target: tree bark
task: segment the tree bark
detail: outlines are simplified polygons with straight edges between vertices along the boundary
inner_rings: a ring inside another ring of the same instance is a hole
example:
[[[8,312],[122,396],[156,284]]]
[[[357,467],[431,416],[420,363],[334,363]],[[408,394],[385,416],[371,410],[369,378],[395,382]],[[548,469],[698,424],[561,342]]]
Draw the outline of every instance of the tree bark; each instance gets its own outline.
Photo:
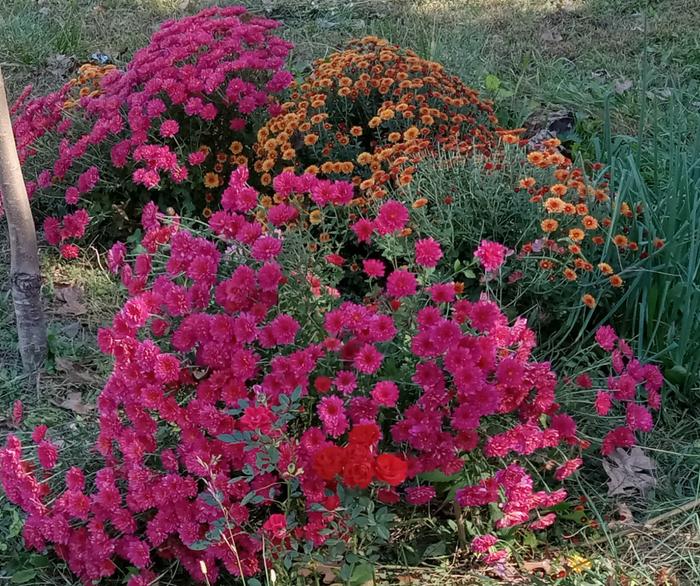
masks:
[[[2,195],[8,227],[11,255],[10,281],[15,313],[21,359],[26,372],[33,373],[41,366],[46,356],[47,348],[47,336],[41,301],[41,276],[35,227],[16,148],[2,73],[0,68],[0,191]]]

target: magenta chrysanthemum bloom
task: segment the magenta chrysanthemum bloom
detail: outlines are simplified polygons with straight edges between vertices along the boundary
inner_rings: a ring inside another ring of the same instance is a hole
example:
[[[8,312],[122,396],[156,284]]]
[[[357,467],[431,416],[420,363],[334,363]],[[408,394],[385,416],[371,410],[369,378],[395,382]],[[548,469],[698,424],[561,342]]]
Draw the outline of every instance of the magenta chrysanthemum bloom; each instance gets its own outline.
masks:
[[[279,239],[269,236],[264,236],[257,239],[253,245],[251,250],[253,258],[260,261],[266,261],[274,259],[282,251],[282,243]]]
[[[595,404],[594,403],[595,409],[597,414],[603,416],[607,415],[612,405],[612,396],[607,392],[603,391],[599,391],[596,395]]]
[[[416,261],[419,265],[430,268],[434,268],[443,256],[443,254],[439,243],[431,238],[426,238],[417,241],[415,244],[415,255]]]
[[[561,466],[557,468],[554,475],[557,480],[564,480],[570,476],[583,464],[583,460],[579,457],[565,461]]]
[[[337,374],[333,381],[336,388],[346,394],[350,393],[356,388],[357,384],[357,380],[355,375],[353,372],[346,370],[340,370]]]
[[[614,429],[607,434],[603,440],[601,449],[601,453],[605,456],[609,455],[614,452],[616,448],[627,448],[632,446],[636,443],[636,439],[632,430],[625,426],[621,426]]]
[[[388,407],[392,407],[395,406],[399,396],[399,387],[392,381],[379,381],[374,387],[371,392],[372,398],[380,405]]]
[[[654,425],[652,415],[644,406],[634,403],[628,403],[626,413],[626,424],[630,429],[648,432],[652,431]]]
[[[322,423],[324,431],[329,435],[333,437],[337,437],[343,434],[346,430],[348,426],[347,418],[344,410],[343,401],[340,397],[333,395],[322,397],[317,409],[318,415]]]
[[[485,553],[498,542],[498,538],[496,536],[489,534],[485,534],[487,535],[478,536],[473,539],[470,545],[471,551],[475,553]]]
[[[480,262],[486,271],[491,272],[497,271],[502,266],[509,251],[508,248],[501,244],[496,242],[486,240],[482,240],[479,246],[474,253],[474,255]]]
[[[46,469],[52,469],[56,464],[58,457],[58,450],[54,444],[47,440],[44,440],[39,443],[37,450],[38,459],[42,467]]]
[[[407,502],[412,505],[419,506],[429,503],[436,495],[435,489],[431,486],[415,486],[404,489],[406,501]]]
[[[416,293],[418,284],[415,275],[409,271],[400,269],[392,272],[388,277],[386,289],[388,295],[392,297],[398,298],[410,296]]]
[[[600,326],[595,334],[596,341],[603,350],[610,352],[614,349],[615,342],[619,339],[614,329],[608,325]]]
[[[172,119],[167,119],[161,123],[159,130],[159,134],[164,138],[169,138],[174,136],[178,133],[180,128],[178,122]]]
[[[365,344],[357,353],[353,361],[354,367],[360,372],[367,374],[372,374],[379,370],[384,356],[371,344]]]
[[[369,242],[375,230],[375,226],[373,222],[367,219],[360,219],[351,226],[351,230],[354,232],[359,242]]]
[[[380,207],[379,213],[375,221],[376,228],[381,235],[385,235],[400,231],[405,227],[409,219],[409,210],[401,203],[394,200],[389,200]]]
[[[379,278],[384,276],[385,271],[385,267],[384,263],[380,260],[376,259],[367,259],[363,261],[363,269],[366,274],[370,277]]]
[[[431,286],[428,290],[430,292],[432,301],[437,304],[442,303],[451,303],[456,297],[454,285],[451,283],[440,283]]]

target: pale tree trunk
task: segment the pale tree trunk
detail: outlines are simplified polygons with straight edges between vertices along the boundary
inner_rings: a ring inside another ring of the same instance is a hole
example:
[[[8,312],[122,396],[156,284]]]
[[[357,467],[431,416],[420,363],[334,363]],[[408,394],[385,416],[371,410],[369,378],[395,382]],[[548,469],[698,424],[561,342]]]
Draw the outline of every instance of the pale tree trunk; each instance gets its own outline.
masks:
[[[47,350],[47,333],[41,303],[41,282],[36,233],[14,139],[2,72],[0,69],[0,185],[8,227],[11,252],[11,262],[10,279],[15,312],[20,354],[25,371],[34,372],[40,367],[45,358]]]

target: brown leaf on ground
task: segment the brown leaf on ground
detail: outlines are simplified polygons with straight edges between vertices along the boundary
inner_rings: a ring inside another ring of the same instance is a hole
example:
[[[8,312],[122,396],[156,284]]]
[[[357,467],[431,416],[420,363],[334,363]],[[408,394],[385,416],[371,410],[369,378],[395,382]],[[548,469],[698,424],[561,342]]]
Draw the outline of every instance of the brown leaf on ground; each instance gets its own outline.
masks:
[[[657,464],[643,452],[639,447],[635,446],[629,450],[619,448],[603,462],[603,467],[609,477],[608,486],[608,496],[626,496],[637,493],[643,497],[657,485],[653,474]]]
[[[614,89],[617,94],[622,94],[630,90],[633,86],[633,81],[628,79],[622,79],[615,82]]]
[[[562,35],[555,29],[546,29],[541,35],[540,37],[542,41],[548,42],[552,43],[561,42],[563,39]]]
[[[535,573],[540,574],[545,576],[550,574],[552,571],[552,562],[548,559],[544,559],[542,560],[524,561],[521,565],[523,569],[530,573]]]
[[[54,295],[56,300],[61,302],[56,309],[56,313],[75,316],[87,314],[87,309],[83,302],[83,293],[80,288],[70,285],[56,285]]]
[[[64,373],[67,380],[76,384],[99,385],[102,383],[102,378],[88,369],[81,367],[74,362],[64,357],[55,357],[55,363],[56,369],[60,372]]]
[[[618,518],[609,522],[607,526],[611,529],[623,529],[629,527],[634,527],[636,524],[633,514],[630,509],[629,506],[624,503],[618,503],[616,513]]]
[[[60,407],[72,411],[77,414],[82,415],[87,415],[94,409],[93,405],[83,403],[82,398],[82,394],[78,392],[70,392],[62,402],[58,403],[53,403]]]

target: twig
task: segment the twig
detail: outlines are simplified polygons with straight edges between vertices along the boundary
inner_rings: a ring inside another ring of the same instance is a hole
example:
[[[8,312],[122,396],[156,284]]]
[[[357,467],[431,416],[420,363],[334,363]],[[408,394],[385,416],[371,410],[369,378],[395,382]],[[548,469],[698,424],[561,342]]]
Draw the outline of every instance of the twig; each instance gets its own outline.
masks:
[[[642,523],[631,525],[607,535],[588,542],[588,545],[596,545],[604,542],[616,537],[620,537],[635,532],[651,529],[658,524],[676,516],[682,513],[690,511],[700,506],[700,498],[697,498],[671,510],[665,512]]]
[[[454,512],[455,520],[457,527],[458,538],[462,548],[466,548],[467,544],[466,533],[462,516],[462,508],[455,498],[454,505]]]

